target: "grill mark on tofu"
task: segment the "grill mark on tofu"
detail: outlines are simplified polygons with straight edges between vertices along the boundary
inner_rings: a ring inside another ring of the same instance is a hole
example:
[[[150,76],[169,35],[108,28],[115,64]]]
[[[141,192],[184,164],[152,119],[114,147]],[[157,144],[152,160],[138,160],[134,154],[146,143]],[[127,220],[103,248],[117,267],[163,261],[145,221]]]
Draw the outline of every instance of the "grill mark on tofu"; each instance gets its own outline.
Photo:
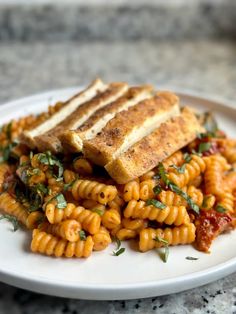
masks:
[[[95,163],[102,166],[110,162],[138,141],[149,134],[163,122],[171,117],[179,114],[179,107],[178,98],[176,97],[174,102],[169,102],[163,98],[156,96],[152,98],[145,100],[125,111],[118,113],[114,118],[110,120],[100,133],[94,138],[88,141],[84,141],[84,155]]]
[[[186,107],[183,110],[180,116],[174,117],[165,122],[153,132],[135,144],[128,150],[116,159],[106,165],[105,167],[111,177],[119,184],[124,184],[142,175],[156,166],[160,162],[164,160],[164,159],[185,146],[195,139],[198,132],[203,132],[204,130],[191,110]]]
[[[132,106],[143,100],[151,97],[153,88],[148,85],[137,87],[131,87],[124,96],[102,108],[97,111],[82,125],[76,130],[71,130],[67,131],[63,134],[61,138],[63,145],[64,149],[73,152],[78,152],[82,151],[83,147],[83,141],[92,139],[99,133],[109,120],[111,120],[119,111],[126,110]]]
[[[98,94],[102,92],[107,89],[108,85],[103,83],[100,79],[96,79],[84,90],[75,95],[65,102],[62,108],[52,116],[48,119],[32,130],[26,131],[21,135],[20,141],[25,144],[32,148],[36,147],[35,137],[43,134],[47,132],[53,128],[76,110],[79,106],[93,98]]]
[[[41,151],[49,150],[54,153],[58,153],[63,151],[61,140],[61,135],[67,130],[72,130],[78,128],[82,124],[97,110],[105,106],[109,103],[115,100],[123,95],[127,90],[129,86],[125,83],[118,83],[111,83],[106,90],[101,93],[97,95],[92,99],[84,103],[79,107],[70,115],[68,116],[55,127],[44,134],[35,138],[37,145],[38,150]]]

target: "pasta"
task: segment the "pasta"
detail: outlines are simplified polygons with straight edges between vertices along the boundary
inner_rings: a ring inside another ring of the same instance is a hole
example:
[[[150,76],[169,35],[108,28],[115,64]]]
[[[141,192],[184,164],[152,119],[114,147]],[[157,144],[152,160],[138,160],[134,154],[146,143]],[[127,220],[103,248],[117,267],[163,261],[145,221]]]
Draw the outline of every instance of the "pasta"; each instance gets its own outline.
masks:
[[[105,204],[111,201],[115,198],[117,194],[117,190],[115,186],[110,185],[106,185],[95,181],[83,180],[76,180],[73,185],[72,188],[72,194],[75,200],[79,200],[81,198],[94,200],[102,204]]]
[[[94,244],[92,237],[90,236],[87,237],[86,240],[79,240],[76,242],[69,242],[63,239],[61,239],[38,229],[34,229],[33,234],[33,238],[31,244],[31,248],[32,252],[37,252],[51,256],[59,257],[63,256],[68,257],[82,257],[86,258],[90,256],[92,252]]]
[[[99,251],[103,250],[112,242],[111,239],[109,231],[105,228],[101,226],[97,233],[95,233],[92,237],[94,244],[93,250],[95,251]]]
[[[125,251],[120,242],[131,239],[142,252],[169,246],[192,244],[201,251],[208,252],[212,241],[223,232],[236,228],[236,140],[229,138],[220,130],[212,130],[204,131],[195,116],[186,113],[197,126],[193,133],[188,130],[179,133],[175,144],[175,135],[172,129],[172,120],[180,122],[174,124],[174,131],[185,120],[176,103],[176,109],[179,113],[155,129],[150,126],[151,133],[135,142],[131,137],[137,130],[135,122],[126,115],[125,128],[116,123],[116,114],[123,117],[123,111],[116,111],[122,104],[131,101],[126,94],[111,104],[105,103],[99,89],[93,93],[100,99],[85,106],[81,105],[81,115],[78,119],[78,124],[73,130],[68,128],[68,138],[57,134],[57,127],[45,132],[41,130],[43,135],[33,137],[35,145],[28,146],[23,133],[42,125],[47,119],[56,117],[55,113],[65,104],[60,102],[48,108],[48,111],[36,116],[30,115],[3,125],[0,131],[0,204],[1,215],[0,219],[5,218],[13,222],[18,221],[32,231],[31,251],[55,257],[86,257],[108,248],[112,241],[117,241],[118,251],[112,254],[118,256]],[[64,143],[62,139],[69,141],[71,135],[75,142],[80,133],[80,123],[86,139],[81,139],[80,151],[73,145],[73,150],[67,151],[71,143]],[[35,144],[38,141],[55,141],[50,151]],[[160,93],[163,102],[176,101],[177,97],[169,93]],[[146,118],[137,122],[139,135],[148,133],[141,124],[145,125]],[[88,143],[95,138],[101,138],[102,143],[97,142],[100,150]],[[53,147],[58,144],[62,149],[53,155]],[[88,125],[81,122],[92,113]],[[156,156],[148,160],[145,150]],[[108,134],[104,137],[100,136],[105,128]],[[166,105],[162,104],[165,112],[169,110]],[[110,88],[105,97],[109,99]],[[109,120],[111,112],[115,119]],[[109,163],[101,167],[106,159]],[[191,133],[188,141],[186,132]],[[106,110],[106,124],[103,115]],[[115,127],[110,130],[113,120]],[[204,117],[209,120],[209,113]],[[90,125],[94,120],[96,125]],[[199,121],[205,120],[200,116]],[[196,135],[195,130],[201,131]]]
[[[181,188],[185,186],[191,181],[195,179],[197,177],[203,172],[205,171],[205,167],[206,167],[205,163],[203,159],[197,155],[191,155],[191,160],[190,162],[186,164],[186,167],[183,174],[182,173],[178,173],[175,171],[169,173],[169,179],[173,182],[179,187]]]
[[[156,247],[157,248],[163,246],[163,242],[157,240],[159,239],[163,239],[163,240],[167,241],[168,245],[172,245],[187,244],[194,242],[195,238],[195,228],[194,224],[190,223],[192,224],[183,225],[179,227],[174,227],[173,229],[169,228],[162,229],[158,228],[159,229],[154,229],[150,228],[144,229],[140,232],[139,247],[140,251],[145,252],[152,249]]]
[[[51,224],[47,222],[40,224],[39,229],[46,232],[62,238],[71,242],[75,242],[79,240],[79,231],[81,230],[81,226],[80,223],[75,220],[71,219],[70,219],[62,221],[58,224]]]
[[[0,194],[0,209],[4,211],[4,212],[17,218],[23,225],[27,225],[27,221],[28,213],[25,207],[7,192],[2,192],[4,193]]]
[[[124,211],[124,216],[127,218],[131,217],[134,218],[140,218],[144,219],[155,220],[159,222],[164,223],[171,225],[173,224],[177,226],[189,222],[189,217],[185,206],[167,206],[163,209],[157,208],[151,205],[149,206],[145,206],[145,202],[132,200],[128,204]]]

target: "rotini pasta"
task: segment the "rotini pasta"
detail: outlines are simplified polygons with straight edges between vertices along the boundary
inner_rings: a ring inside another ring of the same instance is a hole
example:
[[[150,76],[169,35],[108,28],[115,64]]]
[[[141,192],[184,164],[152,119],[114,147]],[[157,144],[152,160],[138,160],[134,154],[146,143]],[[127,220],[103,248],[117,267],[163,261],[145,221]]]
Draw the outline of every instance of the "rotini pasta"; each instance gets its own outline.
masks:
[[[85,240],[79,240],[76,242],[69,242],[63,239],[61,239],[38,229],[34,229],[33,234],[33,238],[31,244],[31,248],[32,252],[44,254],[51,256],[59,257],[63,256],[68,257],[82,257],[86,258],[90,256],[92,252],[94,244],[92,237],[88,236]]]
[[[189,163],[187,163],[183,173],[179,173],[176,171],[174,171],[168,174],[168,178],[173,182],[179,187],[181,188],[185,186],[191,181],[193,180],[205,171],[205,167],[206,167],[204,159],[200,157],[197,155],[191,155],[191,159]]]
[[[47,222],[40,224],[39,229],[48,233],[62,238],[63,239],[67,240],[70,242],[75,242],[79,240],[79,231],[81,230],[81,226],[79,222],[75,220],[71,219],[69,219],[61,222],[57,224],[51,224]]]
[[[106,204],[110,201],[111,201],[116,197],[117,193],[117,189],[115,186],[102,184],[95,181],[83,180],[76,180],[72,187],[72,194],[75,200],[79,200],[80,198],[85,199],[91,199],[96,201],[102,204]]]
[[[92,237],[94,244],[93,250],[95,251],[99,251],[103,250],[112,242],[111,239],[109,231],[105,228],[101,226],[97,233],[95,233]]]
[[[124,216],[127,218],[139,218],[153,220],[170,225],[174,224],[174,225],[178,226],[182,224],[190,222],[189,221],[189,216],[188,214],[185,206],[167,206],[163,209],[157,208],[152,205],[146,206],[145,207],[145,202],[132,200],[128,204],[124,211]]]
[[[17,218],[23,225],[27,225],[27,221],[28,213],[24,206],[8,193],[6,192],[2,192],[4,193],[0,194],[0,209],[4,211],[4,212]]]
[[[190,223],[192,224],[183,225],[179,227],[174,227],[173,229],[169,228],[162,229],[158,228],[159,229],[154,229],[150,228],[144,229],[140,232],[139,247],[139,248],[141,252],[145,252],[154,248],[158,248],[163,246],[163,242],[162,242],[157,239],[162,239],[166,241],[167,241],[168,245],[172,245],[187,244],[194,242],[195,238],[195,233],[196,229],[194,225],[195,224]]]

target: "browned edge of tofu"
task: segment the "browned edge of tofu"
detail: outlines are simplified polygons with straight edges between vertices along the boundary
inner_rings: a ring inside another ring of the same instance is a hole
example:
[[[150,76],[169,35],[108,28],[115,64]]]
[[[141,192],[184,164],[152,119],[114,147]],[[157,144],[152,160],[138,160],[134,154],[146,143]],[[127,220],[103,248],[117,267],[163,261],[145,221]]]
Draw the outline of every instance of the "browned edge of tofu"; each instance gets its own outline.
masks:
[[[44,134],[35,138],[37,145],[38,151],[44,151],[48,150],[54,153],[59,153],[63,152],[63,148],[61,140],[61,136],[65,131],[75,129],[79,126],[91,116],[95,111],[104,106],[106,102],[113,98],[120,96],[127,91],[128,87],[127,83],[119,82],[115,82],[108,85],[108,88],[104,91],[96,95],[95,97],[79,106],[72,114],[67,117],[60,123],[54,128],[53,128]]]
[[[143,85],[129,88],[126,94],[115,101],[98,110],[86,121],[76,130],[69,130],[64,132],[61,137],[62,143],[64,150],[76,153],[77,152],[81,152],[83,149],[83,141],[93,139],[117,113],[123,110],[127,110],[131,107],[135,105],[146,98],[151,97],[154,88],[150,85]]]
[[[117,114],[114,118],[110,120],[100,133],[94,138],[84,142],[84,155],[96,164],[103,166],[115,159],[115,155],[118,155],[121,147],[131,137],[132,133],[139,131],[143,133],[142,137],[147,135],[147,130],[144,126],[144,123],[149,119],[155,119],[158,126],[158,121],[163,113],[169,114],[173,110],[173,115],[179,114],[179,102],[172,103],[159,96],[154,96],[153,98],[147,99],[128,109]],[[155,126],[148,132],[151,133],[155,127]],[[129,147],[133,144],[129,145]]]
[[[62,121],[65,117],[64,111],[65,112],[78,98],[78,102],[84,102],[91,98],[90,94],[94,94],[94,95],[98,93],[107,86],[100,78],[98,78],[94,80],[88,85],[88,87],[76,94],[63,103],[63,105],[60,109],[47,119],[37,126],[29,130],[25,131],[21,134],[19,138],[20,142],[26,145],[32,149],[36,148],[36,142],[35,137],[45,133]]]
[[[191,109],[186,106],[182,111],[181,115],[170,119],[164,123],[153,132],[134,145],[127,151],[121,155],[115,160],[107,164],[105,167],[111,177],[119,184],[124,184],[142,175],[156,166],[162,161],[178,150],[184,147],[196,138],[197,133],[205,131],[204,129],[199,123],[195,115]]]

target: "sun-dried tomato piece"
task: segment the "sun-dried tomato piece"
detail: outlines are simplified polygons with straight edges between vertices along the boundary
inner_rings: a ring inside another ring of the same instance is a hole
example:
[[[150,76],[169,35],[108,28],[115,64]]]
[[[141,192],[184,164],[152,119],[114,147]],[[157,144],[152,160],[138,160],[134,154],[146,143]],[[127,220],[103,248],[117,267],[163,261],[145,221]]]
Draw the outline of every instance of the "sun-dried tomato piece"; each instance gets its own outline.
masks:
[[[196,243],[197,249],[201,251],[208,252],[213,240],[220,234],[225,231],[230,229],[232,227],[231,223],[232,219],[228,214],[224,213],[220,213],[212,209],[207,211],[202,211],[195,222],[196,226]]]

